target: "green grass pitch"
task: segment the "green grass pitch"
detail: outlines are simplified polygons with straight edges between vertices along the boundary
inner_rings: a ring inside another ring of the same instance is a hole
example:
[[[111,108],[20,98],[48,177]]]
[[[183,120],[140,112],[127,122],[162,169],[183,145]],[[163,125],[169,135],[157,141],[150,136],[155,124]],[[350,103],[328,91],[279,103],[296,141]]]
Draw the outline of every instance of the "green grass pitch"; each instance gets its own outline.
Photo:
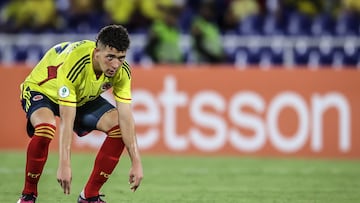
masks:
[[[136,193],[132,193],[127,182],[130,163],[127,154],[121,158],[119,165],[101,191],[106,195],[104,199],[110,203],[132,202],[137,203],[170,203],[174,202],[213,203],[225,203],[230,202],[241,203],[360,203],[360,160],[320,160],[240,157],[205,157],[175,156],[143,156],[144,178],[141,186]],[[74,153],[72,158],[73,174],[73,181],[70,195],[66,196],[62,193],[61,189],[56,180],[57,160],[57,153],[51,153],[40,181],[38,203],[60,202],[64,203],[75,203],[78,195],[86,181],[91,170],[95,152],[93,153]],[[1,162],[0,169],[0,203],[16,202],[23,187],[25,152],[10,152],[0,151],[0,158]]]

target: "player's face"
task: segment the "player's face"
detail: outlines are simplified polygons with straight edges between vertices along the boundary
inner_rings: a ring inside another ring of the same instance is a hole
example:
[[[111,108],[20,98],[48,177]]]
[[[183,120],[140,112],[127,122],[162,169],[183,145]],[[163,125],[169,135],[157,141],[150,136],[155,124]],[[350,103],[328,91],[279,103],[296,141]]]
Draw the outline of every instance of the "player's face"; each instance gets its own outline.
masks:
[[[113,77],[118,69],[119,69],[125,60],[126,52],[127,51],[119,51],[115,48],[107,46],[106,47],[96,48],[95,55],[95,59],[97,60],[99,67],[97,67],[101,70],[97,70],[102,72],[108,77]]]

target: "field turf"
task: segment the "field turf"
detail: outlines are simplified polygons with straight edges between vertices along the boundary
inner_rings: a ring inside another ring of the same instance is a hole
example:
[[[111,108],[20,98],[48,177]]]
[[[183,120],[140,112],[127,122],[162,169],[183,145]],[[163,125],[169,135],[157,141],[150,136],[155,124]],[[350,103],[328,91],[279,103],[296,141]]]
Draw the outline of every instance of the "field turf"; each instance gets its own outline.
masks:
[[[143,183],[136,193],[132,193],[127,182],[130,163],[127,155],[123,156],[118,166],[102,190],[106,195],[104,199],[110,203],[132,202],[137,203],[179,203],[183,202],[202,203],[225,203],[230,202],[241,203],[360,203],[360,160],[324,160],[286,159],[235,157],[204,157],[150,156],[143,156],[144,176]],[[87,179],[91,169],[95,153],[73,154],[72,162],[73,168],[73,181],[70,195],[66,196],[62,193],[61,189],[56,180],[57,158],[56,153],[51,153],[40,181],[38,203],[52,203],[56,202],[75,203],[78,195]],[[23,181],[25,152],[14,152],[0,151],[0,203],[16,202],[23,187]]]

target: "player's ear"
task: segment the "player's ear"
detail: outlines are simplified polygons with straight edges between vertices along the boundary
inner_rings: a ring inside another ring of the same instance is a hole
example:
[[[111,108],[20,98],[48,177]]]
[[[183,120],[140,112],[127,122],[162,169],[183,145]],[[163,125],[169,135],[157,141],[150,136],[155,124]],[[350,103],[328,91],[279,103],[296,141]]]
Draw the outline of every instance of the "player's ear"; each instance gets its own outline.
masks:
[[[93,55],[94,59],[98,60],[97,59],[99,58],[100,52],[101,51],[100,48],[96,47],[93,52]]]
[[[94,50],[94,54],[100,54],[101,52],[102,51],[103,51],[102,47],[96,47]]]

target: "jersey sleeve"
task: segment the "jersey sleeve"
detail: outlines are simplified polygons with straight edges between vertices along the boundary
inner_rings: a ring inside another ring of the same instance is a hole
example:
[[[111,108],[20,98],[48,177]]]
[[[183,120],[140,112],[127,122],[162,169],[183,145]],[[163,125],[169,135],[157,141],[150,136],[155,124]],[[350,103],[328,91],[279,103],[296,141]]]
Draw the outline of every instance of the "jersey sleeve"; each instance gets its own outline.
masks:
[[[76,78],[81,77],[80,72],[82,68],[83,68],[85,64],[90,62],[90,54],[82,52],[72,51],[70,50],[63,62],[62,66],[58,69],[57,78],[58,100],[59,105],[69,106],[76,107],[78,102],[77,91],[80,84],[78,79]]]
[[[126,62],[125,61],[119,71],[119,73],[120,79],[118,79],[114,82],[113,89],[113,94],[116,101],[124,103],[131,103],[131,73],[129,64]]]

